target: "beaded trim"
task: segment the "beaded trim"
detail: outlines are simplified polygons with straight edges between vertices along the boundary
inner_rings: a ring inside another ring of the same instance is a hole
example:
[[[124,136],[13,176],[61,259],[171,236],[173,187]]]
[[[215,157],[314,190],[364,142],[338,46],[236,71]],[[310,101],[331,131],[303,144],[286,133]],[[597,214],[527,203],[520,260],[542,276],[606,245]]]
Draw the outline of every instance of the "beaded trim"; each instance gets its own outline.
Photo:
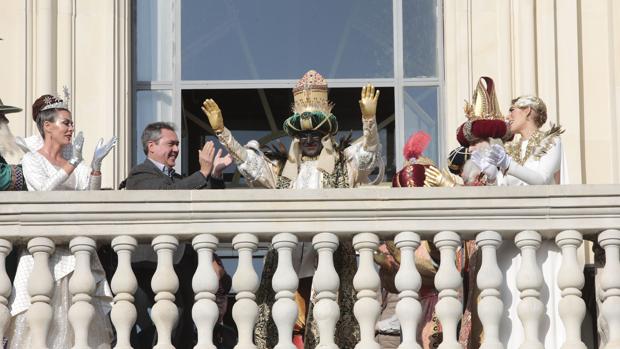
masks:
[[[564,131],[560,126],[552,125],[551,129],[545,132],[537,130],[530,138],[526,147],[525,154],[521,155],[521,150],[523,139],[521,138],[517,141],[507,143],[505,147],[506,153],[510,155],[514,161],[523,166],[531,156],[536,162],[543,156],[554,146],[556,138],[558,138]]]

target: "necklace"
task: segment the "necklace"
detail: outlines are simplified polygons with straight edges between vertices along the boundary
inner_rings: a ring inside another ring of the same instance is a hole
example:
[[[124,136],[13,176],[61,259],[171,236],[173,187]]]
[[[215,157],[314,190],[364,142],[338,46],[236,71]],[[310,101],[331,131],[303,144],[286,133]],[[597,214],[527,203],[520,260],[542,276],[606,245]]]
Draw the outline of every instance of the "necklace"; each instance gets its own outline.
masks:
[[[523,156],[521,156],[522,143],[525,139],[521,138],[517,142],[513,141],[505,145],[506,153],[510,155],[514,161],[523,166],[531,156],[536,160],[539,160],[555,143],[555,138],[565,131],[560,126],[552,125],[551,129],[546,132],[541,132],[540,130],[536,130],[532,136],[527,140],[528,142]]]

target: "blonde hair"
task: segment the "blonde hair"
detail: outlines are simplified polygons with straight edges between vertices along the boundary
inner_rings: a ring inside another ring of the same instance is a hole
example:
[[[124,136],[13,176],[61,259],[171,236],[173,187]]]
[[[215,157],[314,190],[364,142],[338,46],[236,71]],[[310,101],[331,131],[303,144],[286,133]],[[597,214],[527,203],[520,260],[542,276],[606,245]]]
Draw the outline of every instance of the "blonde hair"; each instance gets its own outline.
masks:
[[[512,100],[512,105],[521,109],[529,107],[535,112],[533,119],[535,123],[538,128],[542,127],[545,123],[547,119],[547,109],[545,103],[538,97],[531,95],[524,95],[516,98]]]

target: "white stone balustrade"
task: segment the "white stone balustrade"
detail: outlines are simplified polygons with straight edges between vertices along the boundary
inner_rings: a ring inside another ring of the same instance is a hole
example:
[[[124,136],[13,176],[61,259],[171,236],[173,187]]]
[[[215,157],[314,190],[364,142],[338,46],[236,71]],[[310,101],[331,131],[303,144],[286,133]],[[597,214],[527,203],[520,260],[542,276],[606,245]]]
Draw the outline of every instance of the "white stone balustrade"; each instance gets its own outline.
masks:
[[[483,326],[484,336],[480,349],[503,349],[504,347],[499,338],[499,331],[503,309],[503,303],[501,299],[500,289],[502,284],[502,272],[499,267],[497,259],[497,249],[502,244],[502,239],[499,233],[492,231],[480,232],[476,237],[476,243],[479,253],[482,257],[481,265],[476,278],[477,287],[481,290],[478,305],[478,315]]]
[[[234,349],[257,349],[253,341],[254,325],[258,315],[258,307],[255,301],[256,297],[255,294],[259,286],[259,279],[253,266],[252,261],[252,253],[258,248],[258,238],[252,234],[242,233],[235,236],[232,242],[234,249],[238,251],[238,265],[232,280],[232,287],[237,292],[236,301],[233,307],[233,318],[237,326],[238,332],[238,342]]]
[[[4,338],[5,332],[11,318],[8,306],[8,301],[12,292],[11,282],[6,271],[6,263],[5,265],[6,256],[12,251],[12,243],[9,241],[4,239],[0,239],[0,339]]]
[[[192,317],[196,326],[198,334],[198,341],[194,349],[217,349],[213,342],[213,329],[219,317],[219,310],[215,301],[216,295],[219,285],[219,279],[213,267],[213,254],[217,247],[218,240],[215,236],[208,234],[202,234],[197,236],[193,239],[192,244],[198,255],[198,266],[192,280],[192,286],[195,293],[195,304],[192,310]]]
[[[524,331],[524,339],[519,349],[544,349],[543,345],[539,337],[539,329],[544,311],[544,305],[540,299],[540,291],[543,285],[543,277],[541,269],[537,262],[536,255],[536,251],[541,245],[542,237],[537,231],[526,230],[517,234],[515,238],[515,244],[521,251],[521,265],[517,275],[517,287],[520,292],[520,296],[521,300],[518,305],[518,315],[522,323]]]
[[[313,314],[318,326],[319,338],[319,343],[316,348],[319,349],[338,349],[334,336],[336,324],[340,316],[340,311],[337,301],[337,297],[339,286],[339,276],[334,268],[333,259],[333,255],[339,244],[338,238],[335,234],[329,233],[321,233],[314,236],[312,241],[314,249],[318,252],[318,265],[313,280],[313,287],[316,294],[316,303],[313,309]]]
[[[457,327],[459,321],[462,316],[462,304],[458,296],[458,290],[462,285],[462,278],[455,265],[456,251],[461,243],[460,236],[454,232],[450,231],[442,231],[435,235],[433,242],[440,252],[440,265],[435,277],[435,286],[439,293],[439,299],[435,309],[443,330],[443,339],[438,349],[460,349],[462,348],[458,341]]]
[[[605,251],[605,263],[600,280],[600,286],[602,290],[602,305],[600,310],[607,323],[609,329],[608,340],[603,349],[616,349],[620,348],[620,230],[614,229],[610,229],[601,233],[598,238],[598,242]]]
[[[336,349],[333,330],[340,315],[337,300],[339,276],[334,269],[334,252],[339,244],[351,240],[359,254],[359,266],[353,283],[358,295],[353,311],[360,326],[361,337],[356,349],[378,349],[374,329],[380,311],[378,296],[380,281],[372,258],[380,240],[389,240],[397,233],[395,242],[401,253],[401,265],[394,282],[400,297],[396,312],[401,322],[402,342],[399,349],[420,348],[417,339],[423,292],[414,254],[422,239],[435,241],[442,257],[435,281],[440,294],[436,310],[444,331],[442,348],[460,348],[455,333],[463,311],[458,291],[462,281],[453,260],[462,240],[476,239],[479,268],[475,276],[480,293],[476,310],[485,331],[481,348],[594,348],[593,334],[584,323],[584,311],[593,314],[581,298],[585,296],[583,266],[576,256],[583,240],[597,238],[606,253],[605,267],[598,274],[601,298],[600,313],[604,325],[603,347],[620,349],[620,192],[620,186],[535,186],[520,188],[461,188],[411,191],[370,189],[309,191],[234,190],[216,191],[119,192],[65,192],[59,201],[57,192],[3,193],[0,198],[0,329],[10,341],[12,336],[7,304],[12,295],[4,260],[12,248],[24,254],[26,240],[34,261],[27,288],[32,303],[27,313],[31,348],[40,349],[51,346],[54,282],[50,260],[56,245],[70,246],[76,259],[75,273],[70,276],[73,301],[70,317],[75,330],[75,348],[86,348],[91,317],[92,277],[90,261],[95,245],[111,244],[119,258],[111,285],[115,296],[111,317],[116,333],[116,349],[131,349],[129,334],[137,319],[134,300],[137,284],[130,258],[139,240],[152,239],[159,263],[151,284],[156,296],[151,315],[158,332],[157,348],[172,349],[171,336],[179,315],[174,302],[179,283],[171,262],[179,240],[193,241],[201,261],[196,273],[194,318],[198,331],[198,348],[213,348],[211,335],[217,314],[213,301],[216,283],[210,261],[216,248],[232,245],[239,255],[233,282],[236,298],[232,314],[240,336],[235,349],[256,349],[253,330],[259,314],[255,299],[259,284],[252,253],[271,239],[279,260],[272,284],[277,297],[271,313],[278,329],[278,349],[294,349],[291,336],[298,309],[293,297],[298,284],[290,256],[299,239],[313,242],[319,258],[314,281],[314,323],[318,326],[317,348]],[[553,238],[563,254],[559,275],[546,275],[549,264],[539,265],[558,255],[546,248]],[[519,294],[503,294],[516,283]],[[512,319],[515,307],[522,323]],[[517,246],[521,254],[510,260]],[[561,298],[550,297],[560,290]]]
[[[118,265],[111,282],[111,288],[114,294],[114,304],[111,313],[111,320],[116,330],[117,343],[114,349],[131,349],[130,336],[131,330],[137,319],[137,311],[134,302],[135,300],[134,295],[138,286],[137,280],[131,266],[131,256],[137,246],[137,240],[133,237],[124,235],[116,237],[112,240],[111,245],[118,257]]]
[[[561,349],[585,349],[586,345],[581,341],[581,326],[586,314],[586,305],[582,298],[582,294],[581,290],[585,283],[585,279],[583,271],[583,265],[580,265],[577,256],[577,250],[581,245],[583,241],[582,235],[578,231],[572,230],[567,230],[558,234],[555,240],[557,245],[561,248],[562,254],[562,264],[558,273],[557,286],[562,290],[562,298],[559,303],[559,315],[564,323],[566,339]]]
[[[32,349],[47,349],[47,337],[53,314],[51,305],[50,304],[53,293],[54,283],[53,277],[49,267],[49,258],[55,249],[55,245],[51,239],[40,237],[31,239],[28,243],[28,252],[33,255],[34,264],[33,269],[29,278],[28,289],[31,304],[28,310],[28,322],[30,329],[30,345]]]
[[[421,349],[420,345],[417,341],[417,330],[420,319],[422,315],[422,308],[419,299],[418,293],[422,283],[420,274],[417,270],[415,263],[415,251],[420,244],[420,239],[419,235],[413,232],[401,232],[396,237],[394,241],[397,248],[400,248],[400,267],[395,277],[395,285],[399,293],[399,301],[396,307],[396,313],[401,324],[402,342],[398,349]]]
[[[374,339],[375,325],[380,315],[380,305],[377,299],[380,286],[380,278],[374,266],[373,253],[378,249],[379,241],[377,235],[370,233],[361,233],[354,236],[353,241],[353,247],[359,254],[359,262],[358,269],[354,277],[353,283],[354,287],[357,292],[357,300],[354,306],[354,314],[360,326],[360,341],[355,347],[355,349],[380,349],[380,344]]]
[[[272,316],[278,331],[278,343],[274,349],[296,349],[296,346],[292,343],[293,328],[298,315],[298,309],[294,294],[298,286],[298,278],[292,263],[292,252],[297,246],[298,239],[295,235],[288,233],[280,233],[273,238],[272,242],[273,248],[278,252],[278,264],[272,280],[272,286],[275,293],[275,297],[276,301],[272,308]]]
[[[173,267],[173,254],[178,245],[178,241],[175,237],[167,235],[160,235],[153,239],[152,246],[157,254],[157,268],[152,278],[151,285],[152,289],[155,294],[155,303],[152,308],[151,313],[152,320],[156,327],[157,333],[157,343],[154,349],[174,349],[171,340],[172,331],[176,325],[179,316],[177,307],[174,302],[176,293],[179,286],[179,281]]]
[[[91,254],[95,253],[96,244],[93,239],[86,237],[77,237],[72,239],[69,246],[71,251],[75,258],[75,268],[69,282],[69,290],[72,295],[72,304],[69,310],[68,317],[74,333],[74,345],[71,349],[90,349],[88,342],[88,331],[90,324],[94,317],[95,313],[94,307],[91,303],[96,286],[94,277],[91,271]]]

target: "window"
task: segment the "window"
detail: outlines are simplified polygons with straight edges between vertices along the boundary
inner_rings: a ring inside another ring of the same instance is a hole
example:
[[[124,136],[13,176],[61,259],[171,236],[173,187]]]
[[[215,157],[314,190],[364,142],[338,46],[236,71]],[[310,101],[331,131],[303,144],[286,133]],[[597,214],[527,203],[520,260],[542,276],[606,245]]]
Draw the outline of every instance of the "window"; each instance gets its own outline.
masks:
[[[266,142],[281,139],[287,147],[291,141],[283,137],[282,122],[290,113],[293,85],[308,69],[315,69],[327,78],[341,133],[352,131],[355,138],[361,132],[361,118],[357,102],[362,86],[369,81],[382,90],[378,114],[381,141],[387,165],[386,181],[404,161],[401,150],[408,136],[419,129],[428,132],[434,138],[426,155],[437,161],[442,153],[441,101],[443,82],[441,46],[441,0],[400,0],[386,1],[364,0],[318,1],[280,0],[261,2],[250,0],[134,0],[135,53],[134,58],[134,164],[144,159],[139,139],[142,130],[147,123],[160,120],[175,122],[181,137],[181,158],[176,165],[185,173],[197,169],[196,151],[209,136],[210,126],[199,108],[204,98],[214,98],[222,108],[226,125],[242,144],[253,138]],[[227,181],[242,184],[242,179],[232,171],[225,176]]]

